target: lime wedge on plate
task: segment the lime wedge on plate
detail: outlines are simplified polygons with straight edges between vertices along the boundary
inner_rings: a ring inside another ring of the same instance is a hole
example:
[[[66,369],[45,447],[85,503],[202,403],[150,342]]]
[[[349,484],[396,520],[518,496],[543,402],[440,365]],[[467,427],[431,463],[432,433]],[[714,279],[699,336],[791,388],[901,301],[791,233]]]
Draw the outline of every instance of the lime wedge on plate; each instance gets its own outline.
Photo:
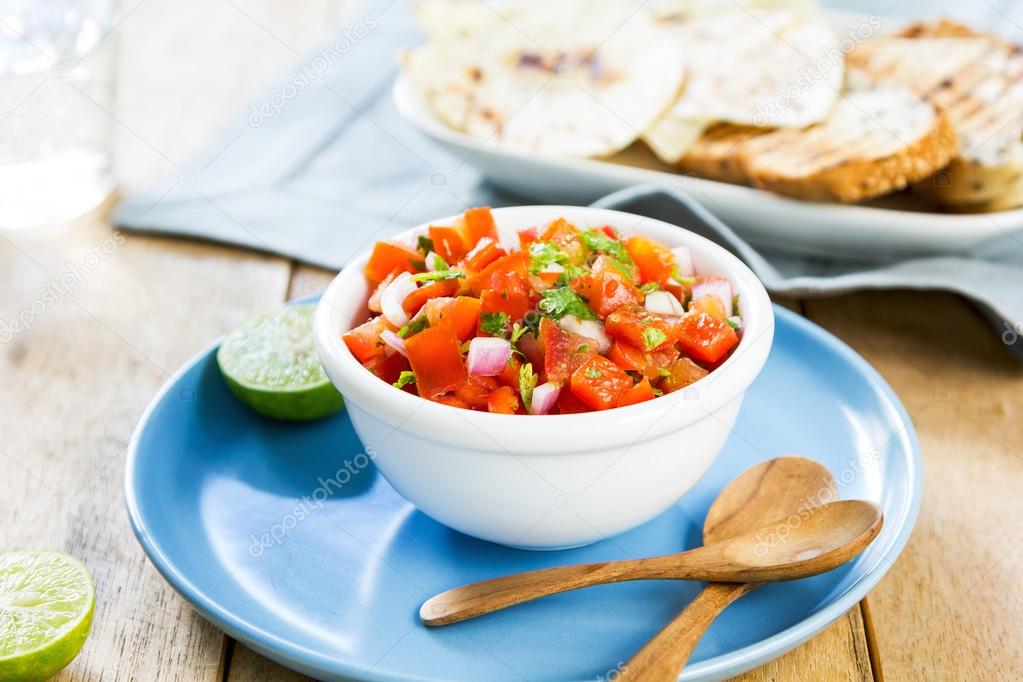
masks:
[[[261,414],[278,419],[294,421],[305,421],[319,418],[336,412],[343,407],[342,397],[326,377],[316,353],[313,337],[314,304],[287,306],[276,312],[257,315],[244,322],[225,337],[217,354],[217,361],[230,390],[242,401]]]
[[[95,602],[94,588],[88,569],[76,559],[62,553],[41,551],[15,551],[0,555],[0,680],[36,681],[49,679],[72,661],[81,649],[89,633]]]

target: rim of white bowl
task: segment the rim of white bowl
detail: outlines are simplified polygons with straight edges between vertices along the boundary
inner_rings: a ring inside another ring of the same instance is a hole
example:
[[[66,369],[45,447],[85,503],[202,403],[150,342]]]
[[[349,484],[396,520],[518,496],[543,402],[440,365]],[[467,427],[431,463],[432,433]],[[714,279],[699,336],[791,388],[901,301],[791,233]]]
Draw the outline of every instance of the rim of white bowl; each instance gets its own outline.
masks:
[[[658,239],[670,247],[688,246],[698,262],[704,254],[724,265],[711,274],[728,276],[740,297],[744,329],[739,344],[727,361],[692,386],[694,390],[680,391],[627,407],[565,415],[506,415],[470,410],[437,403],[395,388],[364,368],[342,340],[342,334],[365,320],[347,321],[341,310],[352,307],[348,293],[357,279],[367,289],[363,271],[371,249],[353,258],[338,274],[323,293],[316,312],[314,331],[317,349],[322,362],[346,400],[353,403],[378,420],[436,442],[465,446],[465,430],[437,428],[436,421],[460,417],[467,425],[493,442],[493,452],[513,452],[518,441],[543,442],[545,452],[577,452],[590,448],[605,448],[637,441],[637,430],[643,430],[639,438],[654,437],[709,416],[744,392],[763,368],[773,340],[774,318],[770,298],[756,275],[738,258],[719,245],[680,226],[634,214],[602,208],[553,205],[534,205],[491,209],[502,233],[502,242],[513,240],[513,232],[564,217],[575,224],[610,225],[627,235],[640,234]],[[451,225],[461,214],[434,220],[387,238],[410,244],[431,225]],[[357,309],[365,310],[365,299]]]

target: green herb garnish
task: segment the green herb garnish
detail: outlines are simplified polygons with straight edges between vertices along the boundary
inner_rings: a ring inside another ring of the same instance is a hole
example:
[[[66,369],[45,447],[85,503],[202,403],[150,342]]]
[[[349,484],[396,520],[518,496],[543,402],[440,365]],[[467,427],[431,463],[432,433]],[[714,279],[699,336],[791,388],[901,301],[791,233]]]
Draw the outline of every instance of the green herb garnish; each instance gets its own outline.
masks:
[[[553,265],[558,265],[565,266],[569,261],[569,256],[558,248],[555,244],[548,242],[534,241],[529,246],[529,251],[530,259],[529,272],[532,274],[537,274]]]
[[[452,279],[464,278],[466,275],[458,270],[441,270],[430,272],[424,272],[411,275],[411,280],[418,283],[423,282],[433,282]]]
[[[518,323],[514,323],[512,328],[512,332],[510,337],[510,341],[513,345],[517,343],[520,338],[529,330],[527,327],[523,326]]]
[[[507,336],[506,331],[507,327],[510,322],[509,314],[502,312],[486,312],[481,314],[480,330],[492,336],[503,338]]]
[[[425,254],[427,254],[435,249],[434,242],[429,238],[425,236],[419,236],[417,242],[417,248]]]
[[[594,379],[600,378],[602,375],[601,371],[593,367],[589,367],[584,371],[584,375],[589,378]]]
[[[422,331],[429,326],[427,315],[419,315],[408,323],[399,329],[397,333],[399,337],[404,338]]]
[[[407,370],[401,372],[397,381],[392,384],[395,387],[400,389],[409,384],[414,383],[416,380],[414,372]]]
[[[671,373],[670,369],[666,368],[660,368],[659,367],[658,372],[661,377],[670,377]]]
[[[586,304],[585,300],[568,286],[564,286],[557,288],[542,292],[542,298],[538,305],[541,312],[555,320],[559,320],[567,315],[571,315],[579,319],[596,320],[597,316]]]
[[[642,336],[645,350],[652,350],[665,342],[668,338],[666,334],[656,327],[650,326],[643,331]]]
[[[519,377],[519,391],[524,405],[527,409],[530,407],[532,395],[538,380],[538,375],[534,374],[531,363],[527,363],[520,366]]]
[[[655,291],[661,290],[660,284],[656,282],[649,282],[642,285],[638,289],[645,295],[651,293]]]
[[[732,329],[737,331],[740,329],[740,325],[734,321],[730,318],[726,318],[725,322],[726,321]]]
[[[619,241],[610,237],[601,231],[597,230],[588,230],[579,233],[579,237],[583,243],[589,250],[600,253],[604,253],[621,262],[630,266],[634,264],[624,245]]]

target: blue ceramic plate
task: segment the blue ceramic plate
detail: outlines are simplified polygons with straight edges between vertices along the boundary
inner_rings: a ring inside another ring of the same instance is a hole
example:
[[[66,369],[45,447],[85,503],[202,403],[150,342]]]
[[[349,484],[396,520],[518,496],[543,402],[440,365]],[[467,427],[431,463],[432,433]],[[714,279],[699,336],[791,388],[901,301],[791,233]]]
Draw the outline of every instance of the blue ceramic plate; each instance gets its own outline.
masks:
[[[236,401],[221,380],[212,347],[182,369],[160,392],[140,422],[127,458],[126,501],[138,540],[163,576],[208,619],[237,639],[282,664],[322,679],[417,680],[606,680],[696,594],[700,584],[663,581],[602,586],[555,596],[442,629],[429,630],[417,622],[418,605],[428,596],[454,586],[514,572],[562,564],[661,554],[699,545],[704,514],[719,489],[746,468],[776,455],[797,453],[819,460],[838,478],[842,497],[875,500],[884,508],[885,525],[878,539],[857,560],[823,576],[764,587],[729,608],[698,646],[682,680],[708,680],[734,675],[778,656],[817,633],[860,600],[892,565],[911,532],[921,497],[921,465],[913,426],[894,393],[865,361],[822,329],[779,307],[774,347],[764,371],[748,392],[732,437],[703,480],[672,509],[636,530],[583,549],[540,553],[514,550],[472,539],[433,522],[401,498],[371,466],[345,414],[307,425],[280,424],[261,418]]]

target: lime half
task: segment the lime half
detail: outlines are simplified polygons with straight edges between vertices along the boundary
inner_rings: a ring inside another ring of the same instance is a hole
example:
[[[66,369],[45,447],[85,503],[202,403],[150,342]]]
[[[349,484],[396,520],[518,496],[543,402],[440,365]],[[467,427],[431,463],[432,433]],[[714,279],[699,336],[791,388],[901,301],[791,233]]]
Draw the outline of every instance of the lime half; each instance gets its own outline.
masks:
[[[0,555],[0,680],[34,681],[51,678],[76,657],[88,636],[92,620],[95,600],[93,583],[87,568],[75,558],[61,553],[42,551],[15,551]]]
[[[218,365],[231,391],[242,401],[261,414],[282,420],[305,421],[319,418],[338,411],[343,407],[342,397],[326,377],[316,352],[313,337],[314,304],[287,306],[276,312],[257,315],[244,322],[225,337],[217,354]]]

